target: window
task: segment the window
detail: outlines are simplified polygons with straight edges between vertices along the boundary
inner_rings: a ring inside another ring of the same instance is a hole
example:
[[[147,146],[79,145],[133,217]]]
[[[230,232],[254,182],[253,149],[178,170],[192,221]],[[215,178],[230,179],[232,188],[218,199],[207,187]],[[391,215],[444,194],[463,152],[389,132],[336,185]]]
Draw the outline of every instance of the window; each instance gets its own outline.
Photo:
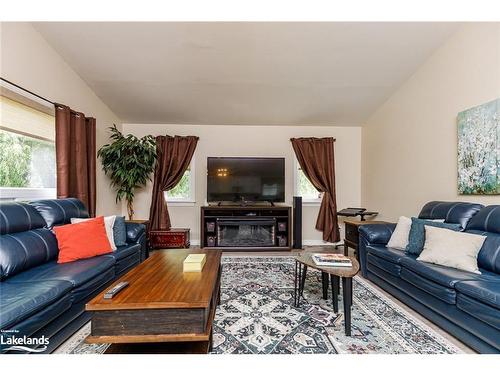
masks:
[[[195,175],[194,166],[195,156],[193,155],[190,165],[184,174],[179,182],[175,187],[170,190],[165,192],[165,197],[167,202],[176,203],[174,202],[183,203],[194,203],[195,201],[194,192],[195,188],[194,187]]]
[[[321,203],[322,195],[311,183],[305,175],[300,166],[297,160],[295,158],[295,195],[302,197],[304,203],[319,204]]]
[[[56,198],[56,192],[55,130],[55,120],[54,116],[4,96],[0,96],[1,113],[0,128],[0,199],[5,200],[24,200],[48,198]]]

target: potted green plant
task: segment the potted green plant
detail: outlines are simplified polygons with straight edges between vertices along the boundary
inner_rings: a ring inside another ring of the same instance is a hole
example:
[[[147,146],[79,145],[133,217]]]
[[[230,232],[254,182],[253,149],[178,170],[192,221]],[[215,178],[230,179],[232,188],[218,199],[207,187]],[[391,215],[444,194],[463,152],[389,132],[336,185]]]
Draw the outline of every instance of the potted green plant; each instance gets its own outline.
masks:
[[[110,129],[112,143],[102,146],[98,151],[98,155],[101,159],[103,170],[107,176],[111,179],[111,186],[116,189],[116,203],[125,198],[127,205],[127,209],[129,220],[133,220],[134,210],[133,205],[135,189],[145,186],[155,168],[156,154],[156,145],[155,138],[150,135],[139,138],[133,135],[129,134],[125,136],[113,125]]]

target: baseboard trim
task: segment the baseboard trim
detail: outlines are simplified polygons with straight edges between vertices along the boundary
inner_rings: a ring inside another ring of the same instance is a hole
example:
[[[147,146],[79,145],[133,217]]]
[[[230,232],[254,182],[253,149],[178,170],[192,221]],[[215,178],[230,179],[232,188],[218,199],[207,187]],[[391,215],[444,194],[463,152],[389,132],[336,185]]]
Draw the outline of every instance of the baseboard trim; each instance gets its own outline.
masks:
[[[343,241],[341,241],[334,243],[321,240],[303,240],[303,245],[308,246],[330,246],[340,244],[338,245],[343,244]]]

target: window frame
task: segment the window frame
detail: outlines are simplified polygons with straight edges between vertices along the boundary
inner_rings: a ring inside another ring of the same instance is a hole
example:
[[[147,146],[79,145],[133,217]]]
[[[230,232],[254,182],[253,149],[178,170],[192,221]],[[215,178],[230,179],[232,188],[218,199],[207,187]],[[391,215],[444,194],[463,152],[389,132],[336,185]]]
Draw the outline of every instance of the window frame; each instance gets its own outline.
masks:
[[[56,188],[24,188],[0,187],[0,200],[5,200],[24,201],[31,200],[50,199],[54,199],[57,197]]]
[[[53,105],[6,82],[2,81],[0,84],[0,94],[11,100],[17,101],[24,105],[48,114],[50,113],[55,119],[54,109]],[[57,188],[42,188],[20,187],[0,187],[0,201],[5,200],[24,201],[46,199],[53,199],[57,198]],[[45,140],[47,139],[28,133],[22,133],[8,128],[4,128],[0,125],[2,130],[28,137]]]
[[[194,206],[196,202],[195,197],[195,182],[196,178],[195,171],[195,155],[194,153],[191,160],[189,169],[190,171],[189,197],[185,198],[172,198],[168,197],[167,191],[164,192],[165,201],[171,206]]]
[[[296,157],[294,157],[294,177],[293,175],[294,181],[294,196],[300,196],[298,191],[298,187],[299,175],[300,166]],[[318,198],[312,199],[314,198],[302,198],[302,201],[303,205],[310,206],[318,206],[321,204],[322,200],[323,193],[318,192]]]

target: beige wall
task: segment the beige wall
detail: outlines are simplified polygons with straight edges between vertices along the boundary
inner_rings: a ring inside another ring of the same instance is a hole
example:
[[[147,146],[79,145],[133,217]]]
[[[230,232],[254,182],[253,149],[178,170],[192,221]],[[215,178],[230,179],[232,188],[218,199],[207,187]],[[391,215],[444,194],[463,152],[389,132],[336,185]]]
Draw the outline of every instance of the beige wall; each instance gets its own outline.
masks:
[[[431,200],[455,200],[477,202],[485,204],[500,204],[500,196],[460,196],[457,192],[457,132],[456,117],[458,112],[500,97],[500,24],[468,24],[458,31],[423,64],[406,83],[395,92],[386,103],[375,112],[363,128],[362,135],[362,204],[370,209],[382,211],[379,217],[394,220],[400,215],[416,215],[424,203]]]
[[[68,105],[74,109],[96,118],[97,122],[97,149],[108,141],[106,128],[114,123],[120,125],[120,120],[111,111],[95,94],[69,65],[52,48],[29,23],[7,23],[3,22],[0,27],[1,41],[1,58],[0,71],[2,77],[53,101]],[[97,167],[97,212],[103,214],[110,214],[119,212],[121,208],[115,204],[114,193],[110,190],[108,181],[102,172],[99,161]]]
[[[335,147],[337,186],[337,199],[339,207],[355,206],[359,205],[361,197],[360,187],[361,183],[361,129],[357,127],[293,126],[244,126],[202,125],[123,124],[123,133],[131,133],[137,136],[142,136],[147,134],[158,135],[194,135],[200,137],[195,155],[196,193],[196,204],[192,206],[169,206],[173,226],[191,228],[191,237],[195,243],[199,240],[199,234],[200,206],[206,203],[206,160],[208,156],[241,156],[286,157],[286,203],[291,205],[293,193],[293,165],[294,155],[289,139],[293,137],[306,136],[331,136],[337,139]],[[303,218],[303,237],[305,241],[321,243],[321,233],[314,229],[319,206],[305,206]],[[152,187],[150,183],[146,188],[136,193],[135,208],[137,218],[144,218],[149,216],[150,199]],[[124,215],[127,210],[123,209]]]

